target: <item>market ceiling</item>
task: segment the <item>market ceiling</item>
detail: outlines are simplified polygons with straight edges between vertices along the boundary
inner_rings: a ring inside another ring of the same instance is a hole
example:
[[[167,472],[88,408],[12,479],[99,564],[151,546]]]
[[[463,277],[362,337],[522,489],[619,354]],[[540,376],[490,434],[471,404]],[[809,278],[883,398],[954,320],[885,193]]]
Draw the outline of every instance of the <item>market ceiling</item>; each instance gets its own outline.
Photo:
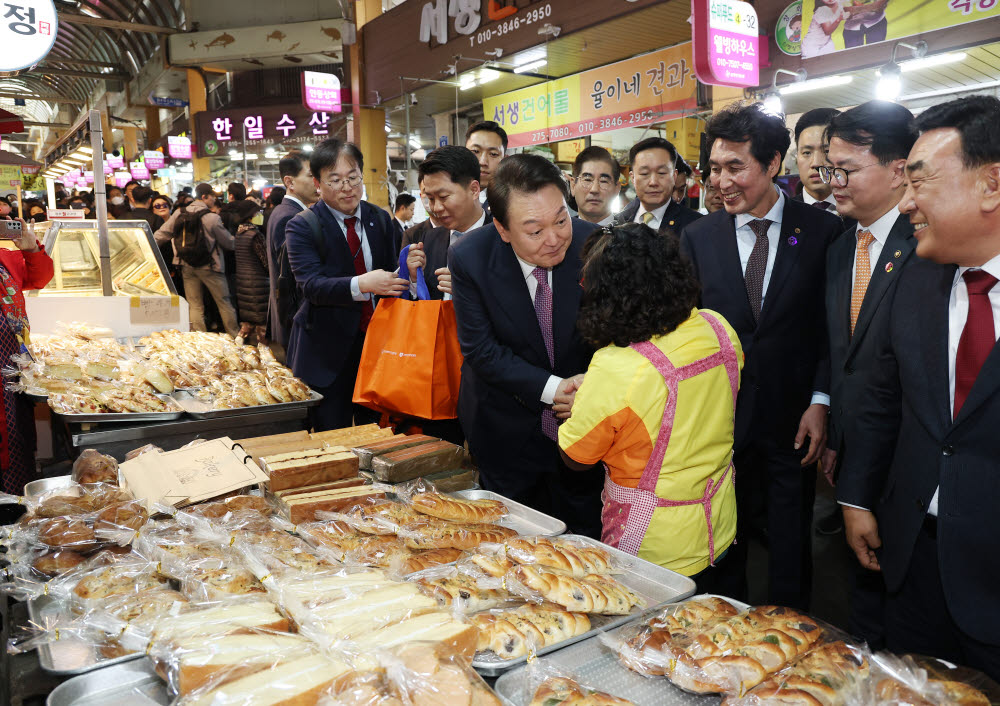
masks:
[[[59,16],[58,33],[52,50],[46,59],[36,67],[20,74],[14,79],[24,85],[29,97],[56,102],[60,99],[82,103],[86,101],[100,80],[109,79],[130,80],[157,50],[164,34],[176,32],[183,22],[182,0],[99,0],[95,1],[55,0]]]

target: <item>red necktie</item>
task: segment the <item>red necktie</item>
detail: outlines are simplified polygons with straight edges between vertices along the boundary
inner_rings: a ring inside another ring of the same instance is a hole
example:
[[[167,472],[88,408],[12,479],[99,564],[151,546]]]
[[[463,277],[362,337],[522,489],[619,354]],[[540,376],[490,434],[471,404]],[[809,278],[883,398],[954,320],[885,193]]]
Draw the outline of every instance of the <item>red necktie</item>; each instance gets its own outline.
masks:
[[[358,219],[355,217],[349,217],[344,220],[347,228],[347,241],[353,256],[354,268],[357,275],[360,276],[366,274],[367,270],[361,241],[356,231],[356,223]],[[368,301],[363,302],[362,315],[360,326],[361,331],[366,331],[373,314],[374,308],[370,297]]]
[[[953,418],[957,418],[959,412],[967,397],[980,370],[996,343],[992,306],[988,294],[997,282],[997,278],[982,270],[967,270],[963,275],[968,292],[969,306],[967,319],[961,335],[956,356],[955,371],[955,389]]]

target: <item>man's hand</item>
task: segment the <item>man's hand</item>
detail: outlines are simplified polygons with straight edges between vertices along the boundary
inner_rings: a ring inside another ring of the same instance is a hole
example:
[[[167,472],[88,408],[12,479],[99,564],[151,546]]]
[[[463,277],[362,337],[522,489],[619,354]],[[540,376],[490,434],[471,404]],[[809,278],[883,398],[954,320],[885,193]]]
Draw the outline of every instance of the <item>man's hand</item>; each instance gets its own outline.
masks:
[[[423,250],[423,243],[416,243],[409,246],[408,254],[406,262],[410,280],[412,282],[416,282],[418,275],[418,268],[422,268],[426,267],[426,255]]]
[[[442,293],[452,295],[451,278],[450,270],[446,267],[436,269],[434,273],[438,280],[438,288]]]
[[[827,419],[828,405],[812,404],[807,409],[802,416],[794,445],[795,450],[800,449],[807,435],[810,437],[809,449],[805,457],[801,462],[801,466],[808,466],[816,463],[819,459],[822,451],[825,447],[827,435]]]
[[[878,523],[873,513],[867,510],[851,507],[844,505],[843,510],[846,538],[849,545],[856,555],[862,566],[869,570],[880,571],[880,566],[874,550],[880,548],[882,544],[878,532]]]
[[[370,293],[378,296],[389,297],[397,297],[409,288],[409,281],[398,277],[393,273],[382,270],[374,270],[358,277],[359,290],[363,293]]]
[[[575,396],[577,391],[583,383],[585,375],[581,374],[570,378],[564,379],[557,389],[553,402],[552,408],[557,418],[562,419],[570,419],[572,407],[575,401]]]
[[[826,479],[831,486],[835,488],[834,476],[837,460],[837,452],[827,447],[822,453],[821,464],[821,469]]]
[[[39,250],[39,246],[35,235],[33,223],[27,223],[21,218],[14,219],[22,224],[22,235],[20,241],[14,241],[18,248],[23,252],[35,252]]]

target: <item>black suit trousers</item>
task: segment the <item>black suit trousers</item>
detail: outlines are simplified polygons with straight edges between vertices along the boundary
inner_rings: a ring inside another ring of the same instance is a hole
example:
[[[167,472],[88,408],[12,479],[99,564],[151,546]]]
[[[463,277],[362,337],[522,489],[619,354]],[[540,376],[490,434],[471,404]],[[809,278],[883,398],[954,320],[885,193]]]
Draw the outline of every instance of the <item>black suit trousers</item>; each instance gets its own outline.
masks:
[[[341,372],[330,386],[315,389],[325,397],[321,403],[310,410],[310,422],[314,432],[318,432],[349,427],[355,422],[360,425],[378,422],[381,415],[365,407],[353,404],[353,394],[365,339],[364,334],[356,336]]]
[[[487,459],[474,458],[480,472],[480,483],[483,489],[492,491],[564,521],[570,534],[580,534],[597,539],[601,537],[601,494],[605,477],[603,467],[599,465],[585,471],[572,471],[562,461],[556,443],[544,436],[539,429],[523,448],[520,459],[509,467],[493,467]]]
[[[749,598],[745,572],[749,537],[754,528],[766,530],[769,551],[767,603],[792,607],[805,611],[809,609],[812,578],[811,528],[816,476],[815,465],[803,468],[800,464],[808,445],[797,451],[777,449],[772,445],[751,443],[734,454],[735,478],[738,516],[734,563],[742,567],[743,590],[735,597],[745,601]]]
[[[906,576],[899,591],[886,595],[886,645],[889,650],[901,654],[906,652],[932,656],[983,671],[994,680],[1000,681],[1000,645],[990,645],[974,639],[966,634],[959,628],[950,614],[941,581],[937,542],[934,529],[925,524],[924,528],[919,532]],[[984,610],[995,610],[995,606],[984,606]]]

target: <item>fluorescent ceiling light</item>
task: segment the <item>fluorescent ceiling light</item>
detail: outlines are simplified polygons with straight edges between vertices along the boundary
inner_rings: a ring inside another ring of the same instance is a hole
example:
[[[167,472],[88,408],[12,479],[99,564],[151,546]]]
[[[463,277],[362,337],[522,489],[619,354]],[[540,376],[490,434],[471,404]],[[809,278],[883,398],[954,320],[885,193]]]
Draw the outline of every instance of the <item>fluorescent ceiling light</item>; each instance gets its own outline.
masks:
[[[387,124],[383,127],[385,127],[385,132],[388,134],[392,132],[392,130],[389,124]]]
[[[513,72],[517,74],[528,72],[536,69],[546,65],[547,61],[546,59],[541,59],[534,62],[515,67]]]
[[[314,151],[314,146],[311,144],[307,144],[303,146],[302,150],[306,153],[310,153]]]
[[[480,69],[478,85],[483,85],[499,78],[500,72],[490,69]]]
[[[794,94],[849,84],[853,81],[853,77],[848,75],[837,75],[799,82],[793,83],[778,88],[781,95],[789,95]]]
[[[779,95],[772,92],[763,99],[763,110],[767,113],[777,116],[784,116],[784,111],[781,99]]]
[[[950,88],[917,93],[909,94],[900,97],[900,101],[909,101],[964,93],[968,93],[1000,87],[1000,81],[991,81]]]
[[[964,60],[967,55],[965,52],[943,53],[942,54],[904,61],[899,64],[900,70],[905,73],[906,72],[915,71],[927,68],[959,62]]]
[[[459,88],[463,91],[468,90],[474,88],[477,84],[475,80],[472,81],[460,83]]]
[[[419,150],[423,148],[419,140],[415,138],[411,138],[409,141],[409,145],[415,150]]]

